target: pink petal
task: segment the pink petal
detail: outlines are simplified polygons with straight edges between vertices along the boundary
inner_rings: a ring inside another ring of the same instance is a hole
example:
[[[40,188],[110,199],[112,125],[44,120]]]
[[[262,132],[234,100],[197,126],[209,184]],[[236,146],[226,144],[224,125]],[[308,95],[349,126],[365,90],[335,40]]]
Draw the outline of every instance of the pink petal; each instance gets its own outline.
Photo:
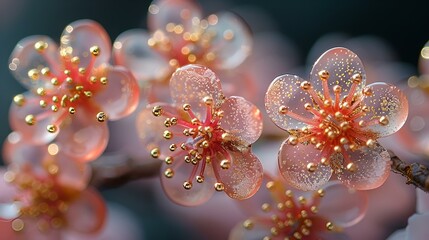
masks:
[[[50,81],[52,77],[44,75],[40,72],[43,68],[48,67],[51,73],[55,75],[60,74],[61,68],[61,62],[59,57],[57,44],[47,36],[31,36],[26,38],[25,38],[18,43],[12,53],[9,60],[9,68],[17,80],[24,86],[29,89],[37,89],[38,87],[51,88],[52,86]],[[47,48],[40,52],[35,49],[35,44],[40,41],[47,43]],[[29,71],[36,68],[38,77],[35,79],[30,78]]]
[[[355,189],[360,190],[367,190],[376,188],[382,185],[385,181],[389,175],[390,171],[391,162],[389,153],[381,145],[377,144],[374,148],[370,148],[362,147],[355,151],[348,151],[345,153],[351,161],[356,167],[356,171],[352,172],[347,170],[344,170],[340,172],[337,172],[338,179],[348,186]]]
[[[221,121],[221,127],[226,131],[235,137],[238,137],[242,140],[249,144],[254,143],[260,136],[262,132],[262,115],[259,109],[254,105],[250,102],[241,97],[232,96],[234,97],[227,98],[222,106],[222,110],[224,111],[224,116]]]
[[[416,211],[418,213],[429,213],[429,194],[417,188],[416,191],[417,196]]]
[[[101,25],[94,21],[86,19],[87,20],[80,20],[70,23],[65,29],[62,34],[61,39],[61,49],[69,55],[73,57],[75,56],[79,57],[80,61],[79,66],[84,67],[88,67],[93,57],[89,49],[94,46],[98,46],[100,50],[100,54],[96,57],[95,61],[94,66],[98,66],[109,61],[111,53],[111,44],[110,37]]]
[[[130,72],[126,69],[119,66],[108,68],[107,78],[109,83],[96,94],[95,99],[99,104],[101,109],[105,112],[110,120],[116,120],[120,118],[124,117],[132,113],[137,107],[139,99],[139,87],[136,81]]]
[[[331,168],[322,164],[319,164],[315,172],[310,172],[307,167],[310,163],[317,164],[322,157],[321,152],[312,145],[296,144],[298,145],[290,145],[286,139],[280,149],[278,157],[280,172],[285,179],[287,183],[294,187],[304,191],[311,190],[317,190],[330,179],[332,172]]]
[[[202,36],[203,40],[207,36],[210,40],[211,47],[210,47],[209,51],[214,53],[216,57],[216,66],[220,68],[229,69],[233,69],[242,63],[250,53],[252,48],[252,37],[248,26],[237,16],[229,12],[224,12],[217,14],[218,21],[214,24],[209,24]]]
[[[20,214],[20,210],[19,203],[14,202],[16,197],[18,194],[18,189],[14,187],[15,186],[10,183],[6,182],[5,177],[6,172],[7,174],[7,170],[3,168],[0,168],[0,223],[5,220],[11,220],[19,216]]]
[[[318,214],[331,221],[336,225],[342,227],[348,227],[353,225],[362,220],[365,215],[367,209],[368,203],[366,192],[350,189],[344,185],[336,181],[334,182],[328,183],[327,187],[322,188],[325,190],[325,195],[321,199],[318,208],[319,209]]]
[[[1,237],[6,240],[24,240],[22,234],[16,234],[18,233],[14,231],[11,226],[11,222],[9,221],[6,222],[0,221],[0,227]]]
[[[401,229],[394,232],[394,233],[389,236],[386,240],[403,240],[407,239],[407,237],[405,229]]]
[[[267,236],[272,236],[270,231],[270,227],[271,227],[267,222],[262,219],[255,218],[251,218],[246,221],[248,221],[252,222],[252,227],[249,229],[247,229],[242,225],[246,223],[245,222],[241,222],[234,226],[234,227],[231,231],[228,239],[231,240],[251,240],[262,239]]]
[[[427,223],[429,219],[429,213],[424,213],[426,214],[415,214],[411,216],[408,220],[408,224],[405,231],[406,231],[406,238],[404,239],[415,240],[426,240],[429,234],[429,228],[427,227]]]
[[[217,155],[217,159],[213,159],[212,162],[214,170],[219,176],[219,181],[224,184],[224,190],[227,195],[235,199],[241,200],[249,198],[257,192],[261,185],[263,178],[263,168],[261,163],[257,157],[253,155],[250,149],[240,150],[242,151],[236,150],[231,151],[227,150],[229,156],[224,156],[220,154]],[[230,167],[227,169],[222,169],[220,165],[222,159],[228,159],[230,162]]]
[[[214,72],[205,66],[197,65],[187,65],[176,70],[170,81],[170,90],[173,101],[177,106],[181,106],[184,104],[190,104],[192,110],[199,119],[204,120],[201,116],[205,116],[207,106],[206,106],[202,98],[208,97],[212,98],[215,108],[219,108],[225,98],[223,94],[220,81]]]
[[[152,48],[147,43],[150,37],[146,31],[138,29],[134,29],[121,33],[115,41],[113,51],[115,62],[128,68],[142,85],[150,81],[159,81],[165,79],[173,70],[170,66],[167,59]]]
[[[24,140],[29,141],[36,144],[40,144],[49,142],[53,140],[57,135],[58,131],[55,133],[51,133],[46,130],[47,126],[56,122],[62,112],[54,113],[49,109],[41,108],[39,102],[40,98],[36,96],[29,92],[23,94],[25,101],[21,107],[14,103],[12,103],[9,112],[9,121],[12,129],[19,132]],[[25,118],[29,115],[33,115],[35,118],[35,125],[30,125],[26,123]]]
[[[310,80],[315,90],[323,95],[322,79],[320,81],[318,73],[322,70],[327,70],[329,74],[328,84],[332,99],[335,99],[333,89],[332,91],[333,86],[338,85],[342,87],[342,96],[346,96],[349,92],[351,86],[353,82],[352,76],[357,73],[361,74],[362,78],[361,82],[358,86],[356,92],[360,91],[365,85],[366,80],[366,76],[363,64],[357,55],[351,51],[345,48],[337,47],[338,48],[333,48],[327,51],[323,54],[320,57],[314,64],[310,74]]]
[[[47,152],[46,145],[35,145],[30,142],[23,141],[21,134],[17,132],[13,132],[8,135],[5,141],[3,147],[3,156],[5,163],[9,164],[20,165],[29,164],[38,167],[42,164],[41,163],[42,159],[46,156]]]
[[[99,122],[96,117],[97,113],[92,110],[82,107],[77,110],[76,113],[63,122],[60,133],[58,135],[56,142],[60,150],[63,153],[73,159],[84,162],[93,160],[102,154],[102,153],[106,148],[109,136],[107,124],[106,122]]]
[[[428,41],[423,48],[420,53],[419,64],[419,69],[421,74],[424,75],[428,75],[429,73],[429,41]]]
[[[149,29],[153,32],[159,30],[164,31],[168,23],[179,24],[183,26],[185,31],[191,31],[193,26],[192,21],[195,17],[201,19],[201,10],[199,6],[194,1],[182,0],[156,0],[152,2],[149,8],[148,17],[148,25]]]
[[[194,206],[202,204],[209,200],[215,192],[214,186],[215,180],[213,170],[210,164],[206,164],[204,175],[204,180],[202,183],[198,183],[194,178],[189,179],[194,166],[190,163],[185,163],[183,159],[177,159],[170,165],[164,164],[161,168],[161,183],[165,193],[169,199],[178,204],[185,206]],[[167,168],[171,168],[174,172],[174,176],[171,178],[167,178],[164,174]],[[187,190],[183,187],[183,183],[190,180],[192,181],[192,189]]]
[[[369,107],[370,111],[363,119],[368,122],[374,119],[376,120],[382,117],[387,117],[388,121],[387,125],[383,125],[378,123],[371,124],[365,128],[378,133],[382,137],[392,134],[399,130],[404,124],[407,118],[408,114],[408,102],[406,97],[403,93],[398,87],[384,83],[378,82],[365,87],[372,90],[373,94],[370,96],[366,96],[363,101],[365,105]]]
[[[270,217],[272,214],[272,212],[266,212],[262,210],[262,205],[267,203],[273,206],[277,205],[277,199],[282,199],[284,196],[284,188],[283,181],[275,180],[266,172],[264,172],[262,181],[261,186],[257,192],[250,198],[240,201],[239,205],[244,211],[247,215],[252,216],[259,216]],[[275,187],[273,191],[268,190],[267,185],[270,181],[275,183]]]
[[[56,180],[60,185],[72,187],[72,188],[82,190],[87,187],[91,177],[91,169],[88,164],[71,159],[67,156],[59,152],[55,157],[54,163],[57,165],[59,170],[57,175]]]
[[[309,124],[302,121],[304,119],[311,120],[313,116],[310,112],[305,109],[304,104],[308,103],[312,103],[312,101],[309,94],[300,87],[300,85],[304,80],[297,76],[285,74],[274,79],[268,88],[265,98],[265,106],[268,115],[275,124],[279,127],[286,130],[293,129],[299,129]],[[293,118],[287,114],[283,114],[279,112],[282,106],[286,107],[288,112],[290,112],[303,119]]]
[[[61,230],[57,229],[51,229],[47,231],[41,232],[38,227],[38,223],[36,218],[28,217],[23,218],[19,218],[24,222],[24,226],[21,231],[17,232],[14,231],[11,226],[12,222],[6,222],[4,223],[0,222],[0,230],[2,239],[9,240],[30,240],[28,239],[35,240],[57,240],[61,239]]]
[[[94,189],[88,189],[83,191],[80,196],[76,201],[71,204],[66,214],[67,222],[69,228],[81,233],[95,233],[101,230],[105,222],[106,216],[106,207],[104,201],[100,195]]]

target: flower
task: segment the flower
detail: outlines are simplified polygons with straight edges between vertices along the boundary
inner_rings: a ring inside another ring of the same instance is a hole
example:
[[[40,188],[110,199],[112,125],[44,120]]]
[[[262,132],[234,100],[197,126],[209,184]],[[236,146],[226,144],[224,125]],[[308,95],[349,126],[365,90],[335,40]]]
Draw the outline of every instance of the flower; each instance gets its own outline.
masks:
[[[348,186],[360,190],[376,188],[382,184],[388,176],[390,168],[390,157],[387,151],[377,143],[377,139],[394,133],[404,124],[408,113],[408,105],[406,97],[397,87],[384,83],[378,82],[365,86],[366,77],[363,65],[357,55],[345,48],[333,48],[324,53],[315,63],[310,74],[310,81],[305,81],[297,76],[287,74],[276,78],[271,84],[267,91],[265,99],[267,113],[274,123],[281,128],[287,130],[290,135],[282,144],[279,153],[279,165],[281,174],[292,186],[304,190],[315,190],[328,181],[333,171],[339,180]]]
[[[287,189],[284,183],[280,178],[274,179],[267,174],[264,180],[266,186],[251,199],[245,201],[244,204],[247,204],[248,211],[252,217],[240,223],[233,228],[229,237],[230,240],[251,239],[304,239],[343,239],[347,237],[342,233],[342,229],[353,225],[360,221],[365,214],[367,203],[366,195],[362,192],[350,189],[338,182],[330,182],[325,187],[313,192],[301,193],[298,191]]]
[[[63,239],[68,231],[86,234],[93,234],[100,230],[104,223],[106,212],[105,205],[101,197],[95,190],[86,187],[90,175],[86,165],[79,162],[73,161],[61,153],[56,151],[51,145],[34,145],[24,141],[20,137],[18,132],[10,134],[5,144],[5,158],[9,164],[8,169],[0,169],[0,228],[2,232],[2,236],[8,239]]]
[[[252,154],[250,144],[256,141],[261,134],[262,128],[261,114],[258,108],[243,98],[234,96],[226,98],[223,94],[220,81],[212,70],[206,67],[198,65],[188,65],[176,70],[170,81],[171,94],[174,104],[156,103],[143,110],[138,117],[137,124],[140,138],[151,153],[152,157],[164,159],[165,163],[162,168],[162,185],[167,195],[174,201],[183,205],[195,205],[200,204],[208,200],[215,190],[224,192],[233,199],[244,199],[253,195],[258,189],[262,180],[262,165],[256,156]]]
[[[156,0],[149,6],[148,21],[148,26],[150,33],[140,29],[129,30],[123,33],[116,39],[113,50],[116,62],[130,69],[143,86],[148,82],[152,84],[158,82],[168,83],[169,76],[179,67],[189,64],[201,64],[215,70],[232,69],[241,64],[249,54],[252,44],[249,30],[238,17],[231,13],[225,12],[209,15],[206,19],[202,19],[202,12],[200,8],[194,1],[184,0]]]
[[[89,20],[79,20],[68,25],[62,34],[60,49],[48,36],[32,36],[25,38],[18,43],[11,55],[9,67],[12,73],[20,83],[31,91],[16,95],[10,110],[10,122],[12,129],[21,133],[23,138],[37,144],[44,144],[56,139],[58,145],[65,154],[80,161],[86,161],[100,155],[107,145],[108,133],[106,119],[115,120],[130,114],[138,105],[139,91],[137,83],[132,74],[122,67],[109,65],[111,46],[110,40],[104,29],[96,22]]]

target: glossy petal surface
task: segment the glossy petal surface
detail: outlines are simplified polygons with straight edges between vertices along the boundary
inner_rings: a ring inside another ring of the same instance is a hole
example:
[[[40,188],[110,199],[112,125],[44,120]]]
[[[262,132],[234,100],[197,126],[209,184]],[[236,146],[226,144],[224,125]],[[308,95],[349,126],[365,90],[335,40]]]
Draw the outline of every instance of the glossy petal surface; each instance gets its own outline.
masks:
[[[172,99],[177,106],[181,106],[184,104],[190,104],[193,112],[200,118],[205,115],[206,110],[206,106],[204,103],[203,98],[208,97],[212,98],[214,106],[220,106],[224,99],[220,81],[213,71],[204,66],[196,65],[188,65],[176,70],[170,81],[170,88]]]
[[[79,65],[82,67],[87,67],[90,63],[93,57],[89,49],[94,46],[99,46],[100,52],[95,61],[94,66],[98,66],[109,61],[111,53],[111,44],[110,37],[101,25],[94,21],[85,19],[87,20],[80,20],[70,23],[65,29],[62,34],[61,39],[61,49],[68,55],[75,56],[79,57],[80,61]]]
[[[227,12],[224,12],[217,14],[217,23],[213,25],[209,24],[202,37],[203,39],[206,37],[211,39],[211,51],[216,54],[216,63],[217,67],[227,69],[233,69],[242,63],[247,57],[250,54],[252,46],[252,37],[248,28],[239,17],[234,14]]]
[[[367,127],[369,129],[379,134],[381,137],[389,135],[399,130],[404,124],[407,118],[408,114],[408,102],[406,97],[403,93],[398,87],[384,83],[374,83],[365,87],[372,90],[373,94],[364,98],[364,103],[370,108],[370,112],[366,116],[365,120],[369,121],[373,119],[378,119],[381,117],[387,117],[388,121],[388,125],[383,125],[376,123]]]
[[[224,116],[221,121],[221,127],[235,137],[238,137],[242,140],[249,144],[254,143],[260,136],[262,132],[262,115],[259,109],[254,105],[250,102],[241,97],[236,97],[232,96],[234,97],[227,98],[222,106],[222,110],[224,111]]]
[[[39,167],[40,162],[46,154],[46,145],[35,145],[30,142],[23,141],[21,134],[17,132],[13,132],[8,135],[3,145],[3,156],[5,163],[10,164],[18,165],[29,164]]]
[[[297,119],[296,117],[292,117],[286,114],[281,114],[279,111],[282,106],[288,108],[287,112],[291,112],[301,118],[312,119],[312,114],[305,110],[304,103],[311,103],[311,99],[307,92],[301,89],[300,85],[304,80],[297,76],[287,74],[278,77],[270,84],[265,97],[265,106],[268,115],[277,126],[285,130],[296,129],[306,126],[307,124],[302,121],[302,119]]]
[[[325,193],[325,197],[321,198],[318,209],[319,209],[318,214],[333,222],[336,225],[343,227],[348,227],[353,225],[360,221],[364,217],[367,207],[367,199],[366,192],[361,191],[357,191],[349,188],[342,184],[338,182],[328,183],[328,186],[324,187]]]
[[[71,158],[84,162],[93,160],[99,156],[104,150],[106,148],[109,136],[108,130],[106,122],[98,122],[96,116],[96,112],[92,112],[87,109],[82,108],[67,120],[63,122],[62,128],[60,133],[56,139],[60,151]]]
[[[122,67],[117,66],[109,68],[107,74],[108,84],[97,93],[95,100],[99,103],[100,108],[104,110],[110,120],[116,120],[126,116],[133,112],[136,108],[138,104],[139,98],[139,87],[136,81],[132,75],[129,71]]]
[[[316,149],[313,145],[303,145],[305,144],[290,145],[286,139],[280,149],[278,158],[280,171],[285,180],[292,186],[305,191],[310,190],[316,190],[328,181],[333,173],[330,167],[320,164],[314,172],[310,172],[307,168],[308,163],[318,163],[322,157],[320,151]]]
[[[231,161],[231,165],[229,169],[224,169],[220,168],[220,162],[213,160],[214,164],[214,169],[219,175],[219,180],[223,183],[225,188],[224,190],[226,194],[232,198],[240,200],[249,198],[255,194],[258,190],[261,185],[263,176],[263,170],[262,165],[258,158],[251,153],[250,149],[246,150],[240,151],[228,151],[229,157]],[[217,158],[220,159],[225,159],[225,155],[223,158]]]
[[[317,91],[323,94],[322,87],[322,82],[319,78],[318,73],[322,70],[327,70],[329,73],[328,85],[331,92],[331,97],[334,98],[333,92],[332,90],[333,86],[338,85],[342,87],[342,92],[343,96],[347,95],[353,82],[352,77],[354,74],[358,73],[362,76],[362,80],[358,86],[357,91],[359,91],[365,85],[366,81],[366,76],[363,65],[361,61],[357,55],[351,51],[345,48],[337,47],[338,48],[333,48],[327,51],[323,54],[320,57],[314,64],[310,74],[310,80],[316,91]]]
[[[44,75],[40,72],[44,66],[49,67],[49,70],[54,74],[59,74],[61,68],[58,51],[58,46],[53,40],[46,36],[31,36],[21,40],[16,46],[11,55],[9,61],[9,68],[17,80],[28,89],[35,89],[39,87],[51,87],[50,82],[50,77]],[[39,52],[35,48],[35,44],[40,41],[44,42],[47,46],[44,50]],[[29,71],[34,70],[35,75],[30,76]]]
[[[348,186],[355,189],[360,190],[367,190],[371,189],[376,188],[383,184],[389,175],[391,163],[390,156],[386,149],[381,146],[377,144],[374,148],[369,148],[363,147],[353,152],[351,151],[347,151],[348,157],[354,163],[356,167],[356,171],[353,172],[345,170],[346,171],[337,172],[338,179]]]
[[[168,60],[162,55],[149,46],[147,43],[150,36],[145,30],[134,29],[121,33],[115,41],[113,51],[116,63],[124,66],[130,70],[138,81],[141,81],[141,84],[145,84],[149,81],[166,78],[167,76],[172,70],[168,64]]]
[[[67,212],[68,227],[78,232],[85,233],[94,233],[98,231],[102,228],[105,221],[106,215],[106,207],[104,201],[99,194],[95,191],[91,189],[86,189],[88,190],[83,191],[78,199],[70,205],[70,207]]]
[[[18,203],[14,203],[14,200],[17,195],[18,191],[17,190],[14,186],[9,183],[5,181],[5,174],[7,170],[2,168],[1,170],[0,168],[0,221],[13,219],[19,216],[19,207]]]
[[[207,164],[205,169],[204,182],[200,183],[196,182],[195,179],[190,179],[193,185],[191,189],[187,191],[183,186],[183,182],[188,181],[188,177],[190,176],[193,169],[189,164],[190,163],[185,163],[182,159],[178,159],[178,161],[174,161],[172,165],[163,164],[161,168],[161,180],[162,186],[167,196],[174,202],[181,205],[188,206],[194,206],[199,205],[205,202],[212,197],[215,190],[213,186],[215,179],[213,174],[213,170],[210,164]],[[164,177],[164,173],[168,167],[174,170],[174,176],[171,178]]]

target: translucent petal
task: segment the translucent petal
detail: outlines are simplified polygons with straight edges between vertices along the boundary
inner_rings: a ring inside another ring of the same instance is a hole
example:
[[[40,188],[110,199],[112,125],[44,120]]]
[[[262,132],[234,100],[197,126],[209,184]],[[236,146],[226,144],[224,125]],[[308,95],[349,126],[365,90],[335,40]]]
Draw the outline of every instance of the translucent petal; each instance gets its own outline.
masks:
[[[406,240],[422,240],[426,239],[429,234],[429,228],[427,227],[427,223],[429,219],[429,213],[424,213],[426,214],[415,214],[411,216],[408,220],[408,224],[405,231],[406,231]]]
[[[56,142],[60,151],[71,158],[80,161],[84,162],[93,160],[102,154],[102,153],[106,148],[109,136],[107,124],[106,122],[99,122],[96,116],[98,112],[82,107],[62,123],[61,130],[56,140]]]
[[[9,240],[23,240],[19,234],[15,234],[17,233],[12,229],[10,221],[1,221],[0,219],[0,230],[2,238]]]
[[[353,151],[347,151],[348,157],[353,163],[356,167],[356,171],[353,172],[345,170],[337,173],[337,178],[345,184],[350,187],[359,190],[367,190],[376,188],[382,185],[385,181],[389,175],[391,163],[389,153],[381,145],[378,144],[373,148],[362,147],[357,150]]]
[[[193,169],[194,165],[184,162],[183,158],[179,159],[175,159],[172,165],[163,164],[161,168],[161,183],[165,193],[172,201],[178,204],[185,206],[194,206],[202,204],[212,197],[215,190],[214,187],[215,179],[213,174],[213,170],[210,164],[207,164],[205,169],[204,176],[204,180],[202,183],[198,183],[194,178],[190,179],[192,182],[192,187],[190,190],[186,190],[183,186],[184,182],[189,180],[191,173]],[[171,168],[174,172],[174,176],[171,178],[167,178],[164,174],[167,168]]]
[[[61,63],[58,51],[58,47],[56,43],[47,36],[31,36],[21,40],[16,46],[11,55],[9,61],[9,68],[17,80],[24,86],[29,89],[36,89],[40,87],[48,88],[52,87],[51,80],[52,76],[42,75],[41,70],[47,66],[53,75],[60,75],[61,67]],[[35,50],[35,45],[39,42],[43,42],[47,44],[47,48],[42,51]]]
[[[301,128],[308,125],[299,119],[293,118],[286,114],[281,114],[279,111],[282,106],[287,107],[290,112],[306,119],[312,119],[313,115],[305,109],[304,104],[313,102],[312,101],[308,93],[299,86],[304,80],[297,76],[285,74],[285,75],[280,76],[273,80],[268,89],[265,96],[265,107],[268,115],[277,126],[285,130]]]
[[[100,230],[103,226],[105,222],[106,218],[106,206],[101,196],[93,189],[89,188],[81,193],[78,199],[71,204],[66,214],[67,224],[68,222],[68,227],[78,232],[85,233],[95,233]]]
[[[399,130],[404,124],[407,118],[408,114],[408,102],[406,97],[403,93],[398,87],[384,83],[378,82],[366,86],[366,88],[372,89],[373,94],[364,98],[363,103],[368,106],[370,110],[364,118],[367,122],[373,119],[378,119],[381,117],[387,117],[388,121],[387,125],[378,124],[378,122],[367,127],[366,129],[369,129],[379,134],[381,137],[389,135]]]
[[[205,116],[206,108],[207,108],[202,98],[209,97],[213,99],[213,104],[217,109],[221,105],[225,97],[223,94],[220,81],[214,72],[205,66],[197,65],[187,65],[176,70],[170,81],[170,88],[172,99],[177,106],[181,106],[184,104],[190,104],[192,110],[200,120],[204,120],[201,116]]]
[[[349,227],[355,224],[361,220],[365,215],[367,208],[368,202],[366,192],[354,190],[347,187],[336,181],[329,183],[326,187],[322,188],[325,190],[325,195],[321,199],[318,208],[319,209],[318,214],[331,221],[336,225],[342,227]]]
[[[61,37],[61,50],[73,57],[75,56],[79,57],[80,61],[79,66],[87,68],[90,63],[92,58],[95,57],[91,53],[90,48],[94,46],[99,47],[99,55],[96,57],[94,65],[95,67],[108,62],[110,58],[111,52],[111,41],[109,36],[102,26],[96,22],[91,20],[86,19],[84,20],[80,20],[70,23],[64,30]]]
[[[417,197],[416,208],[416,212],[419,213],[429,213],[429,194],[417,188],[416,191]]]
[[[267,220],[264,221],[264,220],[256,218],[250,218],[245,222],[241,222],[234,226],[234,227],[231,231],[228,239],[231,240],[258,240],[262,239],[266,236],[271,236],[270,227],[268,223],[267,225]],[[252,227],[250,229],[246,229],[243,225],[248,223],[250,222],[252,223]]]
[[[349,240],[351,239],[346,233],[333,231],[325,231],[317,233],[319,234],[316,235],[318,236],[314,236],[314,240]]]
[[[249,144],[254,143],[260,136],[262,132],[262,115],[259,109],[254,105],[250,102],[241,97],[234,97],[227,98],[222,106],[222,110],[224,111],[224,116],[221,121],[221,127],[235,137],[238,137],[242,140]]]
[[[143,84],[149,81],[159,80],[158,81],[165,79],[173,70],[170,66],[167,58],[160,54],[148,45],[147,43],[150,36],[146,31],[138,29],[134,29],[121,33],[115,41],[113,51],[115,62],[128,68],[139,82]]]
[[[405,229],[401,229],[394,232],[394,233],[389,236],[386,240],[407,240],[406,232]]]
[[[422,49],[420,53],[419,62],[419,70],[422,75],[429,75],[429,40]]]
[[[22,231],[14,234],[18,237],[19,240],[25,240],[29,239],[34,240],[55,240],[62,239],[63,229],[60,229],[50,228],[46,231],[40,231],[39,227],[38,226],[38,218],[30,217],[25,217],[20,218],[22,219],[24,223],[24,227]]]
[[[3,168],[0,168],[0,222],[3,220],[8,220],[13,219],[19,216],[19,204],[14,202],[15,197],[18,195],[18,190],[11,184],[5,181],[5,172],[6,174],[7,170]]]
[[[136,81],[130,72],[124,68],[119,66],[109,68],[107,74],[108,82],[93,98],[99,103],[100,107],[107,115],[110,120],[116,120],[120,118],[124,117],[132,113],[137,107],[139,99],[139,87]]]
[[[219,20],[214,24],[209,24],[201,37],[203,41],[205,38],[209,39],[211,46],[209,51],[214,53],[216,57],[215,59],[217,68],[233,69],[242,63],[250,53],[252,48],[252,37],[249,28],[239,17],[232,13],[228,12],[223,12],[216,14]]]
[[[298,145],[290,145],[286,139],[280,149],[278,159],[280,172],[285,179],[287,183],[294,187],[304,191],[311,190],[317,190],[330,179],[332,172],[331,167],[319,164],[315,172],[311,172],[306,168],[309,163],[317,164],[322,157],[321,152],[312,145],[296,144]]]
[[[168,116],[160,115],[159,117],[155,117],[152,112],[152,108],[155,106],[161,106],[164,113],[168,112],[171,116],[168,117],[174,116],[179,119],[183,116],[183,112],[172,106],[164,103],[160,104],[156,103],[150,105],[142,110],[139,114],[136,120],[136,127],[138,132],[138,136],[142,143],[142,147],[145,147],[148,152],[151,152],[154,148],[158,148],[160,153],[159,158],[163,159],[168,156],[170,156],[174,153],[169,150],[169,146],[173,143],[177,145],[179,151],[181,150],[180,147],[181,143],[187,142],[190,137],[185,137],[183,134],[183,129],[179,124],[169,127],[170,128],[165,127],[164,123]],[[165,139],[163,136],[166,129],[172,133],[172,139]]]
[[[319,72],[323,70],[327,70],[329,74],[328,84],[332,99],[335,99],[333,90],[331,89],[336,85],[342,86],[342,96],[346,96],[349,92],[351,86],[353,82],[352,77],[355,74],[361,74],[362,80],[357,89],[356,92],[360,91],[365,85],[366,80],[366,76],[363,65],[361,61],[357,55],[351,51],[345,48],[337,47],[338,48],[333,48],[327,51],[323,54],[320,57],[314,64],[310,74],[310,80],[315,90],[323,95],[323,91],[322,82],[319,78]]]
[[[201,19],[201,11],[200,6],[196,5],[195,1],[179,0],[154,0],[149,8],[148,17],[148,25],[149,29],[153,32],[157,30],[165,31],[166,27],[168,23],[172,23],[176,25],[181,24],[185,31],[190,31],[193,25],[192,21],[194,17]]]
[[[47,132],[47,126],[56,122],[56,121],[60,116],[61,112],[54,113],[48,109],[42,108],[39,103],[40,99],[31,93],[27,92],[23,94],[25,101],[21,107],[12,102],[9,112],[9,121],[12,129],[16,131],[20,132],[22,138],[33,143],[38,144],[46,143],[51,141],[57,136],[58,132],[54,133]],[[33,115],[35,119],[34,125],[28,125],[25,119],[28,115]]]
[[[262,165],[258,158],[252,154],[250,148],[240,151],[236,150],[232,151],[228,151],[229,156],[227,157],[219,154],[216,159],[213,159],[212,162],[214,169],[219,175],[219,181],[224,184],[224,190],[226,194],[232,198],[240,200],[249,198],[257,192],[261,185],[263,178],[263,170]],[[230,160],[230,167],[227,169],[222,169],[220,165],[222,160],[226,158]]]
[[[90,180],[91,176],[91,168],[88,164],[72,159],[61,152],[55,155],[55,160],[52,162],[57,165],[59,170],[58,171],[57,180],[59,184],[81,190],[86,189]]]

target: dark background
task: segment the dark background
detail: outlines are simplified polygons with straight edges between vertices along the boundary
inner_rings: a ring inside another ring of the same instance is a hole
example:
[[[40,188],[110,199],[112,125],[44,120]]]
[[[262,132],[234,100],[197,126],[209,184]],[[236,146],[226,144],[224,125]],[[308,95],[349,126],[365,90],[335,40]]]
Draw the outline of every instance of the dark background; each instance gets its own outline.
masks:
[[[402,1],[348,0],[296,0],[292,1],[278,0],[236,0],[219,3],[219,1],[201,0],[200,2],[207,14],[221,10],[231,10],[239,13],[244,9],[258,9],[265,13],[267,19],[271,18],[271,25],[261,25],[259,21],[248,14],[243,16],[253,27],[260,30],[265,28],[276,29],[286,36],[296,45],[297,51],[301,55],[300,64],[304,64],[305,57],[318,38],[327,33],[334,32],[341,32],[353,37],[370,34],[383,38],[397,54],[397,60],[417,66],[418,57],[421,49],[429,38],[429,1]],[[69,1],[27,0],[0,0],[0,138],[2,142],[10,131],[8,124],[8,109],[13,96],[24,91],[8,70],[8,58],[16,43],[24,37],[37,34],[47,35],[58,42],[61,33],[66,25],[78,19],[89,18],[97,21],[103,25],[113,40],[123,31],[133,28],[146,28],[146,14],[150,1],[112,1],[102,0],[98,1],[78,0]],[[132,207],[134,212],[141,217],[140,222],[148,239],[177,237],[179,239],[187,235],[166,218],[160,219],[153,219],[159,209],[152,204],[153,200],[150,190],[144,194],[147,198],[141,199],[142,189],[136,192],[135,186],[126,186],[118,190],[103,191],[104,196],[111,201],[115,201]],[[159,232],[159,224],[171,230],[164,232]]]

